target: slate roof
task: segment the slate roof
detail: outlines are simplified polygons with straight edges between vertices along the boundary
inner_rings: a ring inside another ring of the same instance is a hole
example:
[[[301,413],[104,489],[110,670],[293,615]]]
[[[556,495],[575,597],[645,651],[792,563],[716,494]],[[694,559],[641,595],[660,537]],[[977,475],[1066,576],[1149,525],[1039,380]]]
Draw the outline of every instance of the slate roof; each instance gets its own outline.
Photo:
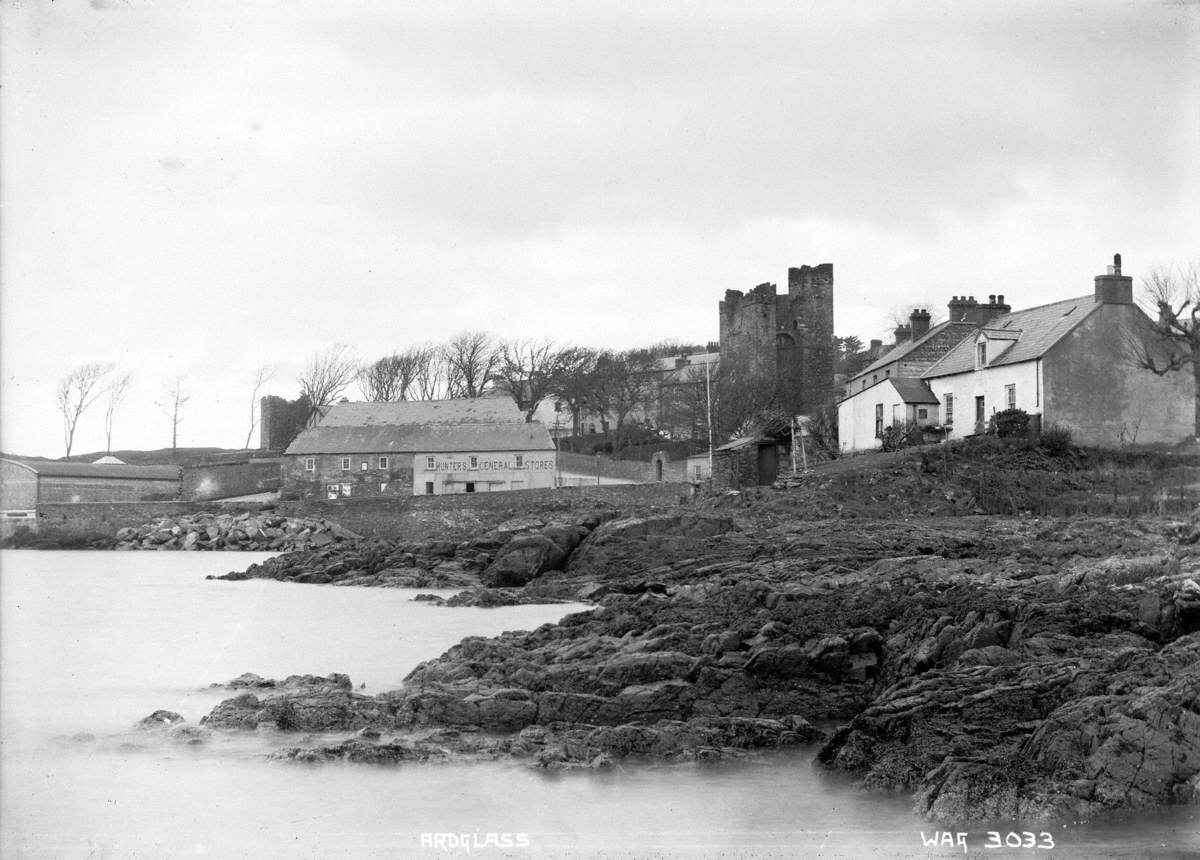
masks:
[[[976,327],[972,324],[960,322],[946,321],[930,328],[928,332],[920,338],[914,341],[910,340],[896,345],[886,352],[882,356],[852,377],[848,382],[856,381],[867,375],[903,358],[939,335],[951,326],[963,328],[964,335]]]
[[[988,367],[1004,366],[1039,358],[1102,304],[1091,295],[1064,300],[995,317],[988,323],[987,330],[1019,331],[1017,339],[1002,352],[989,358]],[[970,336],[963,340],[921,375],[926,379],[973,371],[975,367],[975,336]]]
[[[499,396],[487,396],[469,399],[415,400],[386,403],[374,402],[357,402],[334,404],[318,424],[322,427],[354,427],[391,425],[524,423],[524,415],[511,397],[506,394]]]
[[[286,450],[287,455],[330,454],[443,453],[452,452],[554,450],[554,445],[544,425],[538,422],[526,423],[523,413],[508,395],[477,398],[427,401],[403,401],[396,403],[347,403],[334,405],[317,426],[303,431]]]
[[[921,403],[938,404],[939,400],[934,395],[926,383],[919,379],[908,377],[890,377],[887,381],[891,382],[905,403]]]
[[[127,465],[103,464],[61,461],[26,461],[6,459],[5,461],[25,467],[38,474],[49,477],[63,477],[134,480],[164,480],[179,481],[181,473],[180,467],[165,465]]]
[[[356,427],[319,425],[300,434],[286,450],[286,455],[333,454],[444,453],[454,452],[554,450],[554,444],[545,426],[538,422],[526,423],[503,424],[377,425]]]

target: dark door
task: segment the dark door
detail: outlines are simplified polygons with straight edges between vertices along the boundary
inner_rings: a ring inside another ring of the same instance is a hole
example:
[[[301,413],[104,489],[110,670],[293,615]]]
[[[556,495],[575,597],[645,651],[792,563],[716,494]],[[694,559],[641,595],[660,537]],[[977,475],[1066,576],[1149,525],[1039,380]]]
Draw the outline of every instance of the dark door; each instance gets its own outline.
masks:
[[[978,395],[975,399],[975,430],[976,434],[982,434],[985,430],[985,397]]]
[[[759,445],[758,450],[758,485],[769,485],[774,483],[777,477],[777,450],[774,444],[768,445]]]

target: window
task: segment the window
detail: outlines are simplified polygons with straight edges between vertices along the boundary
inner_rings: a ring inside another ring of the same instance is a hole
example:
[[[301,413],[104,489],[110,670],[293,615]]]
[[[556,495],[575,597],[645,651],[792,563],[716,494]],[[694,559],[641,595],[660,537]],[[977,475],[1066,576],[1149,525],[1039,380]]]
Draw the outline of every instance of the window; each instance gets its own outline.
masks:
[[[876,438],[882,438],[883,432],[883,403],[875,404],[875,434]]]
[[[389,468],[389,458],[386,456],[380,456],[378,459],[378,467],[381,469],[385,469]]]
[[[426,456],[426,470],[435,470],[435,456]]]
[[[475,493],[475,482],[467,482],[465,485],[465,493]]]
[[[327,499],[337,499],[340,495],[340,485],[336,484],[327,485]]]
[[[360,471],[366,472],[368,468],[368,462],[364,459],[360,464]]]
[[[430,495],[434,494],[434,482],[425,482],[425,494]]]
[[[987,342],[981,342],[977,344],[977,366],[981,368],[986,366],[987,362]]]
[[[953,394],[946,394],[944,399],[945,421],[944,420],[945,425],[949,426],[953,424],[954,412],[954,401]]]
[[[885,372],[885,378],[889,378],[890,376],[890,369],[886,369]]]
[[[345,471],[350,470],[351,466],[351,457],[343,457],[341,460],[341,469]]]
[[[918,419],[928,419],[928,412],[927,408],[917,408],[917,415]]]
[[[521,454],[515,454],[515,468],[519,469],[524,468],[523,455]]]
[[[380,491],[381,493],[385,493],[389,484],[386,482],[381,482],[380,487]]]
[[[473,470],[478,468],[478,457],[475,455],[471,455],[469,458],[469,468]]]
[[[1009,409],[1016,409],[1016,403],[1015,384],[1010,384],[1005,386],[1005,397],[1006,407]]]
[[[315,471],[315,457],[309,457],[305,459],[305,463],[304,467],[305,471],[311,472]]]
[[[343,497],[347,497],[351,496],[352,485],[344,482],[341,486],[341,493]]]

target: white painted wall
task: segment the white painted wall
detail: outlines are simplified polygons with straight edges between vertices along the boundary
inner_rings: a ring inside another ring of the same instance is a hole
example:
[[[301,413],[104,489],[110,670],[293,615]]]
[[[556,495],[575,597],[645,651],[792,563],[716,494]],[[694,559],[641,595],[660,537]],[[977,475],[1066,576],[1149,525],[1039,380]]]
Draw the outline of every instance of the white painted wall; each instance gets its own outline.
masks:
[[[844,451],[860,451],[880,448],[881,441],[876,436],[876,405],[883,404],[883,427],[912,422],[923,424],[933,424],[938,422],[938,407],[933,404],[906,404],[889,378],[864,390],[841,402],[838,407],[838,421],[839,447]],[[926,419],[917,420],[917,408],[925,408],[929,411]]]
[[[1005,386],[1015,384],[1016,407],[1032,415],[1042,413],[1042,394],[1041,361],[1034,360],[1011,365],[1005,365],[925,380],[942,405],[942,416],[945,420],[945,395],[952,394],[954,399],[953,422],[946,438],[957,439],[975,434],[975,398],[982,395],[985,399],[985,422],[993,413],[1007,409]]]
[[[426,495],[426,482],[433,483],[433,495],[467,493],[467,482],[473,484],[473,492],[492,492],[519,489],[552,488],[555,482],[556,463],[554,451],[538,451],[521,452],[480,452],[425,454],[413,455],[413,494]]]

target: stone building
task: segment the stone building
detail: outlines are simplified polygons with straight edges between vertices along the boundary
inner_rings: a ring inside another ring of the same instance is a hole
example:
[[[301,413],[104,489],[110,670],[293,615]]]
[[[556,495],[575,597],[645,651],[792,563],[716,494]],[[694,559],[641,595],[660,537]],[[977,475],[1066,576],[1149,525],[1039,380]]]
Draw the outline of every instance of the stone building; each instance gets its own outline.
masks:
[[[35,526],[38,506],[50,504],[75,504],[175,500],[181,491],[181,469],[177,466],[148,466],[128,465],[120,462],[88,463],[53,461],[0,459],[0,515],[7,526],[24,525]]]
[[[556,466],[555,446],[543,423],[528,422],[510,397],[504,395],[467,399],[381,403],[346,403],[334,405],[317,425],[300,433],[284,452],[282,470],[283,493],[309,499],[326,499],[489,492],[554,487]]]
[[[729,289],[719,304],[719,340],[723,372],[747,388],[759,388],[786,414],[809,414],[832,401],[834,394],[833,266],[826,264],[789,269],[787,294],[778,294],[776,285],[769,283],[760,284],[747,293]]]

